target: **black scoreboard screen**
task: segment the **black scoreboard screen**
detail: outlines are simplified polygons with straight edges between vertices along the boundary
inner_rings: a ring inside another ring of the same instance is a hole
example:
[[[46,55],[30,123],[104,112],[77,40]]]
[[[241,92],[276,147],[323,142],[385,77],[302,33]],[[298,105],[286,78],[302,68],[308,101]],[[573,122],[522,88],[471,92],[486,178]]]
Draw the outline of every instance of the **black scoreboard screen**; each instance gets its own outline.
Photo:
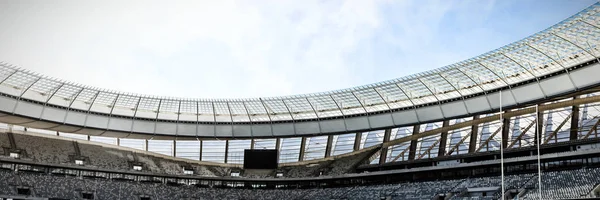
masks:
[[[277,169],[278,163],[278,151],[274,149],[246,149],[244,152],[244,169]]]

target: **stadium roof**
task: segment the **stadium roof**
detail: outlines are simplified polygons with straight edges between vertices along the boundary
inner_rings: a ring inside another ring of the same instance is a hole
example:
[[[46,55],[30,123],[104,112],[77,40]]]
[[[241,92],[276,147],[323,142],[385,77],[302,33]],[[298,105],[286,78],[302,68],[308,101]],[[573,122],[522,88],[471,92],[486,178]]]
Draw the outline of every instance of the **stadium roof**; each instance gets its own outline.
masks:
[[[600,52],[597,47],[600,42],[600,3],[596,4],[569,18],[543,31],[521,40],[473,58],[440,68],[405,77],[352,88],[319,93],[288,96],[242,99],[187,99],[125,93],[86,86],[46,77],[5,63],[0,64],[0,93],[21,99],[26,99],[41,103],[45,106],[52,105],[80,111],[104,114],[110,116],[122,116],[142,119],[171,121],[189,123],[220,123],[231,124],[280,123],[304,121],[317,121],[329,119],[344,119],[403,109],[413,109],[471,97],[475,95],[486,94],[509,88],[524,81],[537,80],[547,75],[561,71],[567,72],[567,68],[596,59]],[[453,116],[440,109],[444,118]],[[417,115],[417,122],[427,121]],[[363,129],[375,128],[370,124]],[[495,107],[487,100],[490,105],[488,110]],[[389,125],[399,125],[395,122]],[[347,127],[341,130],[351,130]],[[544,94],[542,98],[550,95]]]

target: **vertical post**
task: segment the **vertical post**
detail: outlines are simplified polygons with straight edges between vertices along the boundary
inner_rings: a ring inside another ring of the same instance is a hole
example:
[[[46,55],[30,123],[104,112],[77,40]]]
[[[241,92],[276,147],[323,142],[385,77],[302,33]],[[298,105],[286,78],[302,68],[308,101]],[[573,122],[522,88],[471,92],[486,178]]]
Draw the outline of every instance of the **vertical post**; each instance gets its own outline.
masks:
[[[408,160],[413,160],[415,159],[418,142],[418,139],[414,139],[413,141],[412,139],[409,148],[409,153]],[[420,125],[416,124],[418,125],[414,125],[413,130],[412,136],[420,133]]]
[[[174,139],[173,142],[172,153],[173,151],[173,157],[177,157],[176,147],[177,143],[176,144],[176,139]]]
[[[199,143],[199,161],[202,161],[203,143],[203,141],[198,139],[197,139]]]
[[[251,149],[255,149],[255,139],[251,139],[250,148]]]
[[[499,118],[500,122],[502,123],[500,128],[501,130],[501,143],[500,147],[501,167],[500,166],[501,173],[501,200],[505,200],[505,194],[504,175],[504,158],[503,151],[506,146],[505,143],[506,138],[504,134],[504,123],[505,121],[503,117],[502,102],[502,90],[500,90],[499,93],[499,111],[500,109]],[[489,142],[487,145],[489,149]]]
[[[536,124],[536,129],[535,133],[537,141],[536,145],[537,147],[537,152],[538,172],[538,183],[539,185],[538,190],[539,194],[539,198],[542,199],[542,194],[541,190],[542,186],[541,181],[541,169],[540,150],[540,143],[541,137],[540,131],[542,130],[542,126],[538,126],[538,124]],[[536,106],[536,123],[540,123],[541,120],[537,120],[541,118],[540,113],[538,106],[537,104]]]
[[[278,138],[277,137],[275,147],[278,152],[277,157],[277,158],[279,162],[280,154],[281,140],[282,139]]]
[[[117,138],[116,140],[117,144],[115,145],[120,146],[120,138]]]
[[[327,139],[327,142],[325,152],[325,157],[330,157],[331,155],[331,154],[333,147],[333,137],[334,137],[333,135],[329,135]]]
[[[579,124],[580,106],[578,105],[573,105],[572,108],[571,123],[570,127],[570,131],[569,140],[573,141],[578,139],[579,128]],[[579,96],[575,96],[573,99],[575,100],[579,98]]]
[[[534,145],[538,145],[538,139],[542,139],[542,136],[544,131],[543,127],[544,119],[543,120],[544,116],[543,111],[539,111],[538,106],[537,104],[536,107],[536,128],[534,141]]]
[[[228,163],[228,156],[229,144],[229,140],[225,140],[225,150],[224,163]]]
[[[353,149],[354,151],[358,151],[360,148],[360,144],[362,136],[362,132],[358,132],[355,137]]]
[[[508,146],[510,128],[510,118],[505,118],[503,119],[502,120],[502,130],[501,132],[503,140],[502,141],[502,148],[507,148]],[[506,112],[508,111],[503,111]]]
[[[379,163],[380,165],[385,163],[386,162],[388,147],[382,147],[381,152],[380,150],[380,154]],[[388,142],[390,140],[391,130],[392,129],[385,129],[384,134],[383,143]]]
[[[447,139],[448,135],[448,131],[445,131],[441,133],[438,151],[438,157],[444,156],[446,153]],[[442,126],[442,127],[446,127],[449,126],[449,120],[444,120]]]
[[[306,137],[302,137],[301,140],[300,148],[299,157],[298,161],[303,161],[305,152]]]
[[[148,146],[149,142],[148,141],[150,140],[146,139],[145,142],[145,151],[149,152],[148,151],[149,147],[148,149],[149,144]]]
[[[479,124],[475,124],[471,126],[470,140],[468,152],[471,153],[475,152],[477,149],[478,132],[478,128]],[[479,115],[472,116],[474,121],[479,119]]]

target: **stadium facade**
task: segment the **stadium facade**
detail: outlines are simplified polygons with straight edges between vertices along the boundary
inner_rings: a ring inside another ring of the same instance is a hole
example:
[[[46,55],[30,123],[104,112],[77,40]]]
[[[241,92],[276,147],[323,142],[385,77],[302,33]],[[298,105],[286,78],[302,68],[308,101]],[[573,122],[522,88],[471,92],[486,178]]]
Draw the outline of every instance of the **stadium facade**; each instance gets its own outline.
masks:
[[[0,122],[7,124],[5,136],[0,135],[4,156],[19,153],[27,159],[13,160],[4,157],[0,159],[1,168],[16,170],[21,166],[26,171],[38,168],[47,173],[60,168],[60,175],[74,169],[79,177],[86,171],[93,171],[93,175],[107,173],[108,178],[118,178],[159,176],[162,183],[172,182],[189,185],[205,181],[211,186],[257,185],[271,188],[290,187],[365,184],[370,182],[413,181],[478,175],[499,172],[498,161],[500,146],[507,152],[507,172],[530,171],[537,168],[533,154],[535,145],[540,144],[544,170],[568,161],[565,166],[598,165],[597,139],[600,114],[600,49],[600,2],[549,28],[519,41],[470,59],[437,69],[401,78],[348,89],[313,94],[249,99],[183,99],[123,93],[80,85],[50,78],[4,63],[0,64]],[[305,177],[277,179],[266,176],[248,177],[229,177],[242,162],[244,149],[263,149],[279,149],[280,167],[328,165],[328,169],[320,168]],[[140,165],[148,170],[146,174],[110,166],[91,169],[79,166],[62,166],[73,161],[90,161],[94,155],[84,153],[90,144],[116,144],[110,148],[134,152],[124,168]],[[146,154],[162,159],[185,163],[175,168],[192,169],[195,165],[227,168],[229,172],[213,178],[167,172],[157,173],[142,159]],[[63,136],[75,138],[72,153],[64,153],[62,162],[44,161],[36,148],[27,146],[27,142],[45,139],[61,142]],[[352,166],[337,171],[344,164]],[[31,131],[37,139],[28,138]],[[43,136],[36,133],[45,133],[56,136]],[[16,127],[29,128],[22,131]]]

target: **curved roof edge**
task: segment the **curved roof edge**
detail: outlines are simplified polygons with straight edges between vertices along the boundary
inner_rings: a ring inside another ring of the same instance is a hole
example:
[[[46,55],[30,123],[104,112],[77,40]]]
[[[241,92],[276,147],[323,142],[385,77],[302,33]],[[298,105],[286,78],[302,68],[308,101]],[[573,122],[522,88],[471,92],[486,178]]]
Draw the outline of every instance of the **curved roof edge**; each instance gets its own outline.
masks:
[[[598,84],[597,77],[590,77],[589,74],[598,73],[597,56],[600,52],[597,47],[600,42],[600,3],[596,3],[571,17],[539,33],[476,57],[447,66],[410,76],[353,88],[313,94],[247,99],[217,99],[211,100],[164,98],[121,93],[74,84],[42,76],[4,63],[0,64],[0,111],[13,116],[37,119],[44,122],[57,123],[67,126],[89,128],[119,132],[158,135],[174,135],[196,137],[264,137],[327,134],[384,128],[432,121],[471,115],[475,113],[490,112],[498,108],[501,97],[503,107],[532,102]]]

